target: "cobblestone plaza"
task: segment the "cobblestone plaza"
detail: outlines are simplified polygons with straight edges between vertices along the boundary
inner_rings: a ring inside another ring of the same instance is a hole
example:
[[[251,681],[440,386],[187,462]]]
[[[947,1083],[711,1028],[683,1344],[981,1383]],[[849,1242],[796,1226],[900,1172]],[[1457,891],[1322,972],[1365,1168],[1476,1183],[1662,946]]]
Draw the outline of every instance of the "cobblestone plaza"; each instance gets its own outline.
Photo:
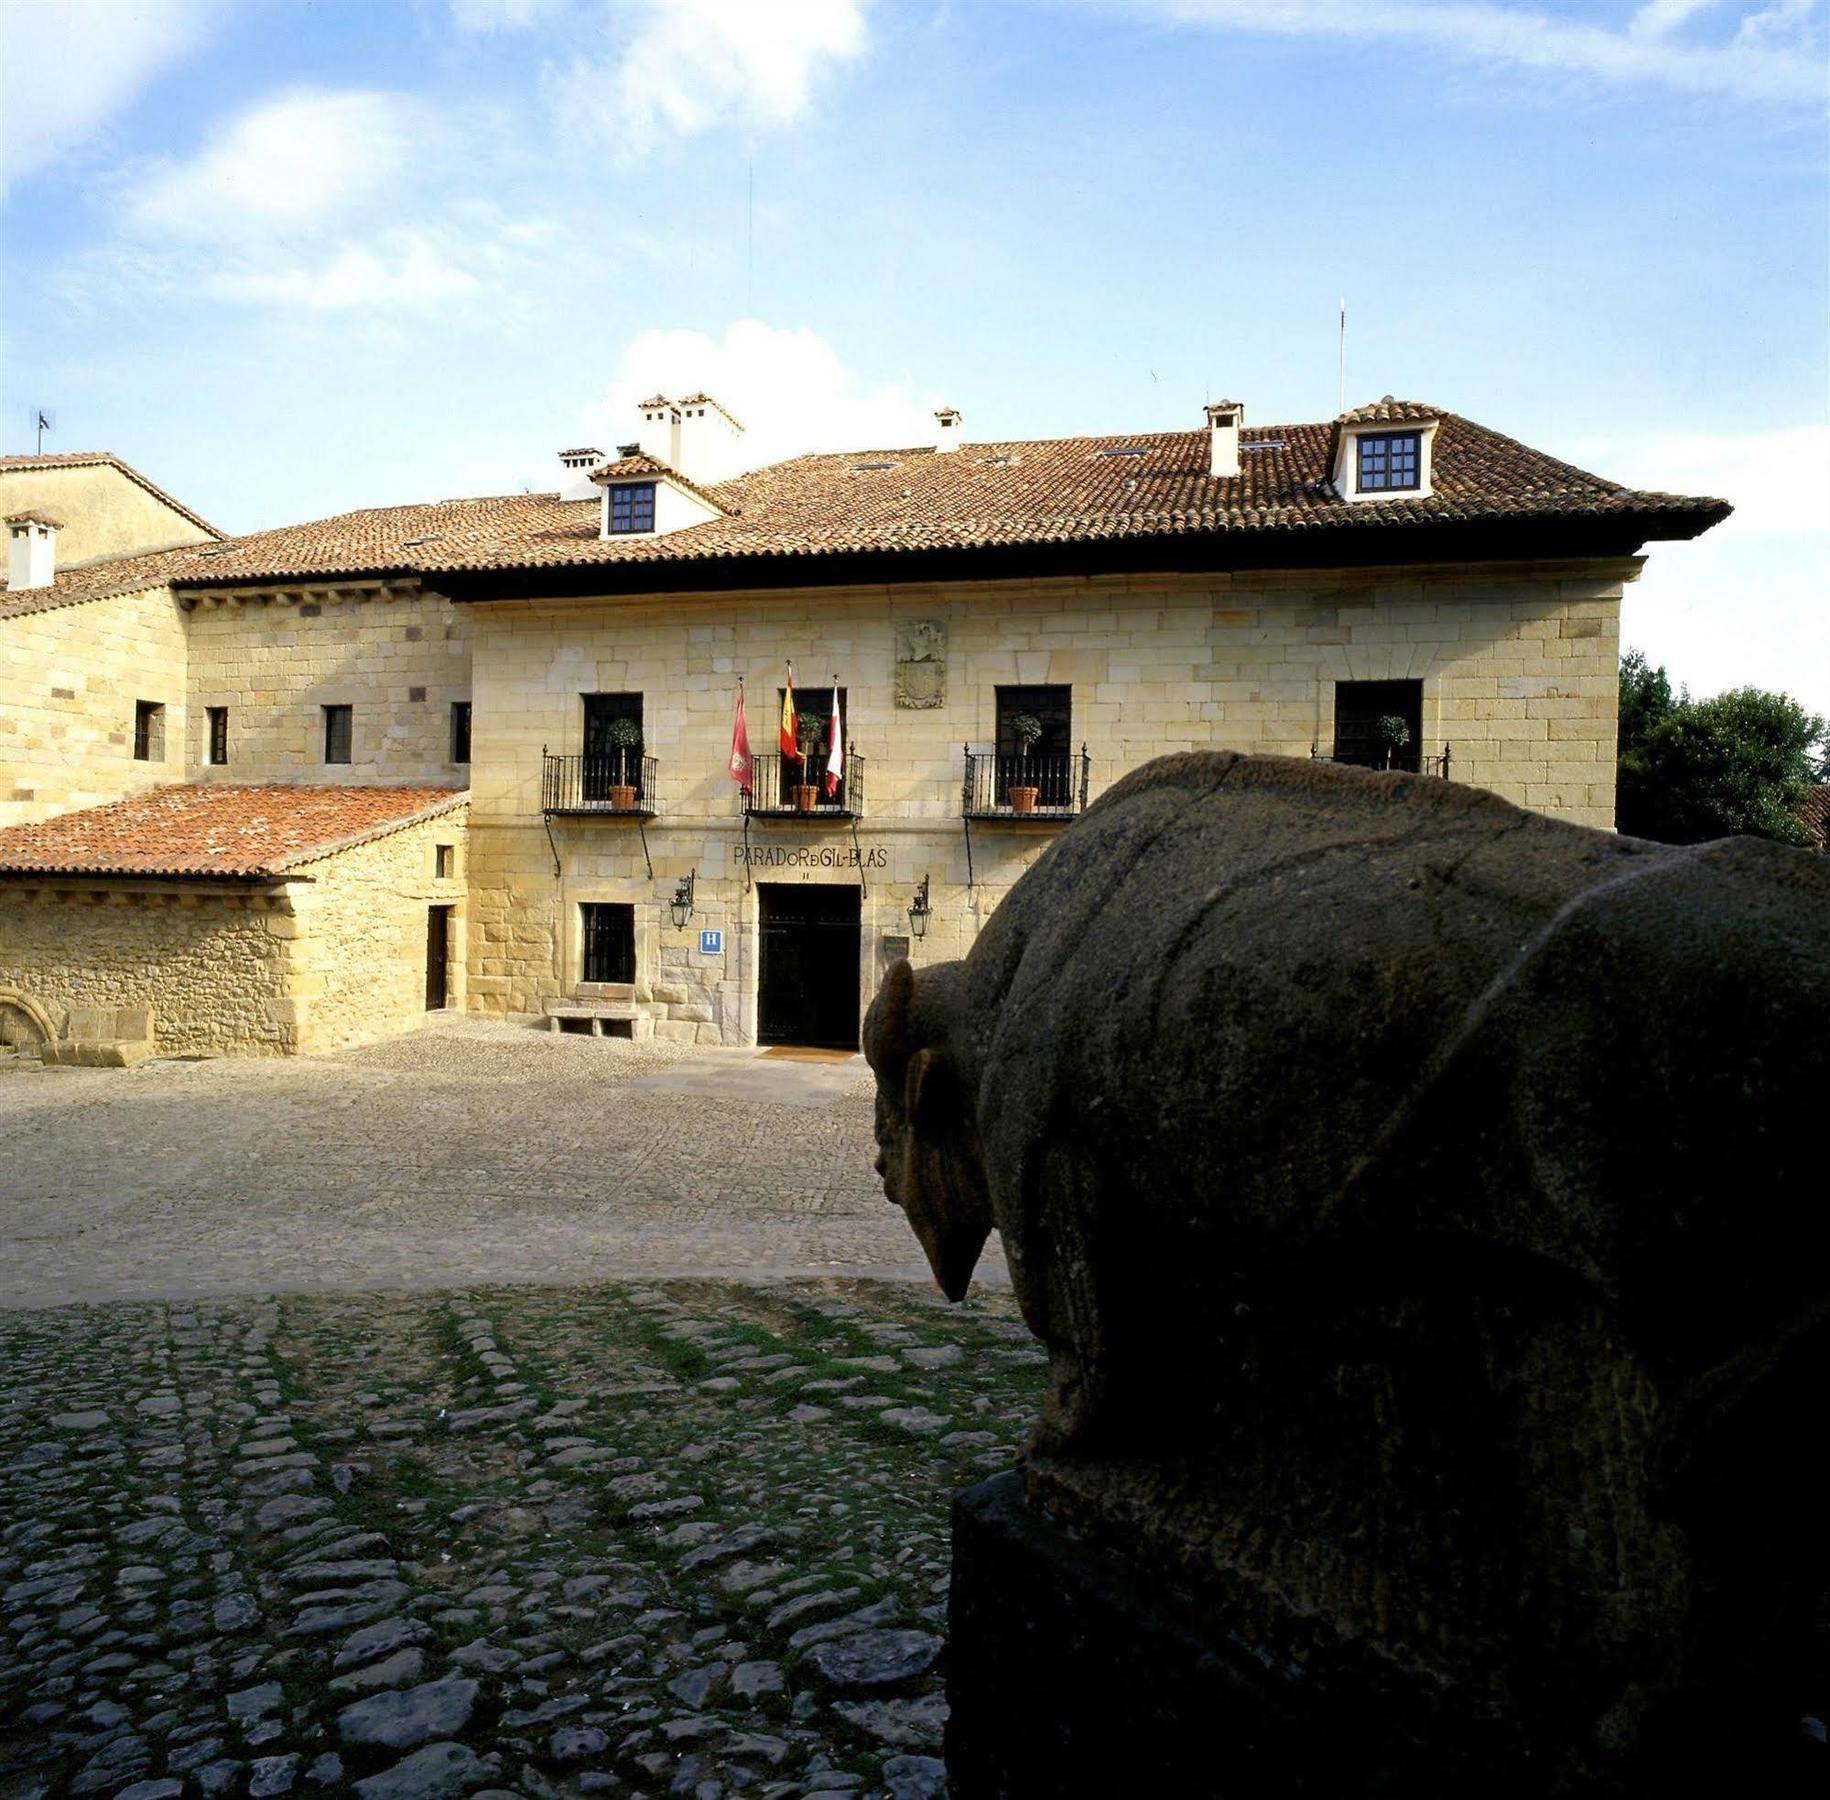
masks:
[[[1018,1321],[999,1266],[962,1310],[938,1299],[871,1175],[869,1079],[860,1062],[803,1063],[452,1021],[383,1047],[265,1064],[153,1062],[131,1072],[33,1068],[0,1077],[4,1289],[0,1297],[0,1795],[331,1795],[939,1794],[948,1503],[955,1489],[1011,1461],[1039,1399],[1043,1359]]]

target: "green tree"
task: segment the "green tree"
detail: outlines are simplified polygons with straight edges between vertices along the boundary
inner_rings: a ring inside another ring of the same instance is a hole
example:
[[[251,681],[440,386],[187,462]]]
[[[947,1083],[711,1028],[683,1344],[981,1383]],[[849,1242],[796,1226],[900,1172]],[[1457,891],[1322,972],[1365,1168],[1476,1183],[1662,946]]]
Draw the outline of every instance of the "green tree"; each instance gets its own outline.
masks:
[[[1651,670],[1641,654],[1629,651],[1621,670],[1621,721],[1617,824],[1624,833],[1672,843],[1692,843],[1735,834],[1754,835],[1801,846],[1811,843],[1798,814],[1816,767],[1814,752],[1825,738],[1825,722],[1785,695],[1747,687],[1697,701],[1685,693],[1673,700],[1663,669]]]

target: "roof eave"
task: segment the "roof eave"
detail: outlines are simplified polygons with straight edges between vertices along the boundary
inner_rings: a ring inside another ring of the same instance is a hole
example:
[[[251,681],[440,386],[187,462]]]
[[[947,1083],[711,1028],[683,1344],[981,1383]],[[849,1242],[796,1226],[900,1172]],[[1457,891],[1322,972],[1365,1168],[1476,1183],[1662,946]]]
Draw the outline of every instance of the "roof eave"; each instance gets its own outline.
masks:
[[[1591,515],[1551,514],[1510,515],[1480,521],[1383,525],[1376,530],[1356,521],[1295,529],[1183,531],[1113,538],[818,553],[730,553],[714,556],[428,571],[427,582],[455,602],[475,602],[646,593],[855,586],[875,583],[1132,573],[1227,573],[1239,571],[1632,556],[1648,542],[1692,539],[1728,515],[1726,501],[1708,505]]]

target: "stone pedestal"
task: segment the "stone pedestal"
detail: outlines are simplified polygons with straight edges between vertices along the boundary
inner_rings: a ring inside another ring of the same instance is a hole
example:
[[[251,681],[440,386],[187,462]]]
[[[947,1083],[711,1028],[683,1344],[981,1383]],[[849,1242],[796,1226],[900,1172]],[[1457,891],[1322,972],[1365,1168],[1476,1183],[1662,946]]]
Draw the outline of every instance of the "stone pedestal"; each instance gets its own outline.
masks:
[[[1532,1792],[1529,1779],[1492,1743],[1483,1744],[1431,1707],[1411,1710],[1387,1694],[1318,1692],[1300,1672],[1273,1667],[1229,1635],[1210,1612],[1033,1512],[1014,1471],[959,1494],[954,1505],[946,1754],[953,1800],[1058,1800],[1125,1795],[1244,1800],[1274,1796],[1514,1796]]]

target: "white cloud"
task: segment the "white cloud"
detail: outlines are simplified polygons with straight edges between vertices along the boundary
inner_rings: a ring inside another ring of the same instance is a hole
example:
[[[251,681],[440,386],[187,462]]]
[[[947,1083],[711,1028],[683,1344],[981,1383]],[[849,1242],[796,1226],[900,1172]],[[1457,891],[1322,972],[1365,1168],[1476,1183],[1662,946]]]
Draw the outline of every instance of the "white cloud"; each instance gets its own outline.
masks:
[[[1830,426],[1816,424],[1736,433],[1653,433],[1584,438],[1569,449],[1568,460],[1631,486],[1659,491],[1718,496],[1734,503],[1735,514],[1710,534],[1712,539],[1830,533]]]
[[[556,81],[556,98],[562,119],[635,157],[668,135],[690,135],[725,125],[787,125],[808,108],[815,80],[826,68],[858,59],[866,49],[865,0],[692,0],[605,0],[613,30],[635,21],[635,32],[610,59],[577,59]]]
[[[847,368],[832,345],[811,329],[776,329],[756,319],[731,323],[721,341],[697,331],[652,329],[641,333],[624,349],[602,408],[587,423],[608,447],[636,437],[638,402],[657,391],[676,394],[702,390],[711,394],[744,424],[743,459],[750,468],[813,450],[909,447],[934,441],[933,411],[943,400],[907,379],[871,381]]]
[[[1822,0],[1787,0],[1762,8],[1739,8],[1741,24],[1728,42],[1678,41],[1677,34],[1693,15],[1718,9],[1681,0],[1651,0],[1623,29],[1583,23],[1533,7],[1500,4],[1493,0],[1285,0],[1066,0],[1148,18],[1162,24],[1284,36],[1321,36],[1335,41],[1386,42],[1436,50],[1477,65],[1583,76],[1615,83],[1650,83],[1685,92],[1766,101],[1823,101],[1824,87],[1821,47],[1809,41]]]
[[[114,0],[5,0],[0,6],[0,175],[9,183],[54,162],[95,135],[162,71],[193,53],[223,15],[223,0],[140,0],[131,7]]]
[[[483,284],[476,274],[452,261],[436,245],[407,235],[373,247],[363,244],[346,244],[318,264],[276,269],[256,268],[218,273],[204,284],[218,298],[317,312],[345,312],[353,310],[414,310],[434,308],[478,295]]]
[[[330,220],[401,182],[425,127],[412,103],[390,94],[359,91],[296,90],[258,104],[217,130],[197,154],[182,162],[163,162],[143,171],[124,197],[129,226],[147,234],[232,239],[294,229]]]

